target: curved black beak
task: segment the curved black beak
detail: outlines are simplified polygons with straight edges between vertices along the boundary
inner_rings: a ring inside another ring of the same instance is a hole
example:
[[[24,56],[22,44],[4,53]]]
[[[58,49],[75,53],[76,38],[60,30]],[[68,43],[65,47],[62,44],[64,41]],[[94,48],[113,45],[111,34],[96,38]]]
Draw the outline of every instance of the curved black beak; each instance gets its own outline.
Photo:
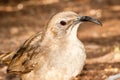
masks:
[[[98,19],[97,19],[87,16],[80,16],[79,19],[80,22],[92,22],[102,26],[101,20],[100,22]]]

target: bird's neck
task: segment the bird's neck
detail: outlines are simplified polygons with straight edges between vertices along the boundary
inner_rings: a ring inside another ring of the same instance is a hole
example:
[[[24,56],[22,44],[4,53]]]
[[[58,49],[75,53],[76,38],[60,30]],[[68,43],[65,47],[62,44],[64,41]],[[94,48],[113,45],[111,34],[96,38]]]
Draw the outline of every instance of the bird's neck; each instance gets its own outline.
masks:
[[[46,30],[44,39],[49,42],[54,43],[61,41],[65,41],[68,40],[74,42],[76,42],[78,39],[77,34],[77,30],[79,26],[79,24],[75,24],[77,25],[72,25],[74,26],[70,28],[66,31],[65,35],[64,33],[60,35],[55,34],[54,32],[49,29]],[[57,36],[56,37],[56,35],[57,35]]]
[[[75,41],[73,40],[78,40],[77,33],[77,29],[78,31],[79,24],[75,24],[77,25],[73,25],[73,27],[69,28],[72,30],[68,30],[68,32],[67,36],[69,39]]]

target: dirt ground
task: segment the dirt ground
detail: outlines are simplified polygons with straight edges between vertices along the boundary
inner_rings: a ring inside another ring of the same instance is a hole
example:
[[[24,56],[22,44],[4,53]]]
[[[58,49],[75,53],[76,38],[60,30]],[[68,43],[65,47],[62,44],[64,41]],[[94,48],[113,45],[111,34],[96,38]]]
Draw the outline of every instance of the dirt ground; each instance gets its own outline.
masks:
[[[0,53],[5,53],[9,52],[16,51],[19,46],[28,38],[32,35],[38,32],[43,30],[44,27],[47,23],[50,18],[56,13],[61,11],[65,11],[69,10],[74,11],[80,14],[81,15],[86,15],[95,17],[101,20],[103,24],[103,26],[101,27],[92,23],[89,23],[83,24],[79,27],[78,34],[78,38],[84,43],[86,50],[87,58],[86,63],[82,72],[80,75],[78,75],[79,80],[105,80],[110,76],[115,74],[120,73],[120,0],[44,0],[46,1],[38,0],[25,0],[20,0],[16,3],[13,1],[7,0],[9,1],[8,3],[0,1]],[[1,66],[0,71],[0,80],[4,80],[1,78],[4,77],[6,73],[4,71],[6,67]]]

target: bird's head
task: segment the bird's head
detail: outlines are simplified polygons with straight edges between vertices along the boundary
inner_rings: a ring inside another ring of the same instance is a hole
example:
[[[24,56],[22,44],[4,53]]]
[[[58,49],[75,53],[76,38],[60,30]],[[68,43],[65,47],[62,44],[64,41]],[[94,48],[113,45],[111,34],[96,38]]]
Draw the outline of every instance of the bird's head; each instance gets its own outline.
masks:
[[[76,12],[66,11],[66,12],[62,12],[58,13],[52,17],[48,24],[48,30],[53,33],[53,35],[56,37],[60,37],[58,38],[65,36],[71,35],[71,34],[76,36],[77,30],[79,26],[79,24],[83,23],[84,22],[91,22],[101,25],[103,24],[98,20],[94,18],[87,16],[81,16],[75,13]]]

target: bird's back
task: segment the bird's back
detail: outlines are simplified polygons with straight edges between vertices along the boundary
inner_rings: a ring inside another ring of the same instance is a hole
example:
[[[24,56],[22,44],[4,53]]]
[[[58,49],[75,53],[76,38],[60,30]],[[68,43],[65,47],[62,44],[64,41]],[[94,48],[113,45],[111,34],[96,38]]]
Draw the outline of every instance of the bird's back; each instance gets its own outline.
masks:
[[[40,31],[40,33],[36,33],[38,34],[32,36],[32,37],[25,41],[23,45],[21,45],[21,46],[17,51],[12,58],[12,59],[8,66],[8,69],[7,69],[9,73],[19,73],[17,74],[31,71],[32,67],[30,67],[35,63],[31,63],[30,61],[30,59],[31,59],[33,55],[35,55],[40,51],[36,51],[40,49],[37,48],[40,48],[40,44],[37,43],[41,43],[40,42],[42,38],[42,34],[43,35]],[[28,67],[26,66],[29,65],[31,64],[32,65]],[[34,54],[32,54],[33,52]]]

